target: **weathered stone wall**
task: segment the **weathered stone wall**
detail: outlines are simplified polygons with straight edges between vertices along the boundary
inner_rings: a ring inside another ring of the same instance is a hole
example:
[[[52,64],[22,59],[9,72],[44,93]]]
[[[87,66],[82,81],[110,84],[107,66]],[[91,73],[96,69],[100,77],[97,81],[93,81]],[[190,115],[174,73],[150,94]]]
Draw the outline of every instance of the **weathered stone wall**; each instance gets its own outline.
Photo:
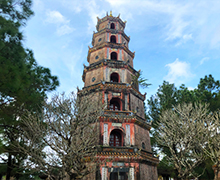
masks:
[[[85,78],[85,87],[88,86],[95,84],[101,81],[101,80],[103,81],[110,82],[110,77],[112,73],[118,73],[119,77],[119,83],[127,83],[131,84],[131,82],[132,80],[130,71],[126,69],[112,68],[108,68],[100,67],[102,68],[95,69],[87,72]],[[138,101],[139,102],[135,103],[134,107],[138,106],[142,107],[141,103]],[[141,110],[140,113],[143,113]],[[95,80],[93,79],[94,77],[95,79]],[[134,97],[133,99],[135,99]]]
[[[116,30],[120,30],[123,31],[124,29],[122,25],[118,22],[116,18],[114,19],[116,20],[107,20],[99,24],[99,28],[98,31],[100,31],[106,28],[110,28],[110,24],[113,23],[115,24],[115,28]]]
[[[99,24],[99,28],[98,31],[102,31],[100,30],[107,28],[109,26],[107,26],[109,21],[105,21]]]
[[[135,112],[138,115],[143,118],[145,118],[144,109],[144,102],[142,100],[135,96],[131,93],[130,96],[130,101],[131,111]]]
[[[135,133],[134,131],[135,137],[135,145],[149,152],[153,151],[151,149],[150,139],[149,132],[149,131],[143,128],[138,125],[133,126],[135,127]],[[142,143],[144,143],[145,147],[145,148],[146,149],[142,148]]]
[[[101,34],[95,37],[94,40],[94,46],[97,46],[105,42],[106,40],[107,42],[106,38],[106,34],[104,33],[102,34]]]
[[[124,52],[124,60],[125,62],[129,61],[129,63],[128,63],[132,68],[133,66],[133,59],[126,51],[122,51]]]
[[[89,63],[91,64],[97,62],[101,60],[105,57],[105,48],[101,49],[99,49],[93,52],[91,52],[90,57]]]
[[[140,164],[140,180],[157,180],[158,178],[157,171],[157,167],[155,166],[144,164]]]
[[[130,43],[126,40],[128,39],[125,39],[122,35],[121,38],[122,36],[121,40],[122,39],[121,43],[123,44],[128,48],[129,48],[128,43]]]
[[[88,86],[92,85],[101,81],[102,79],[103,81],[104,76],[103,78],[104,72],[103,73],[104,69],[103,67],[89,71],[86,73],[85,82],[85,87]]]

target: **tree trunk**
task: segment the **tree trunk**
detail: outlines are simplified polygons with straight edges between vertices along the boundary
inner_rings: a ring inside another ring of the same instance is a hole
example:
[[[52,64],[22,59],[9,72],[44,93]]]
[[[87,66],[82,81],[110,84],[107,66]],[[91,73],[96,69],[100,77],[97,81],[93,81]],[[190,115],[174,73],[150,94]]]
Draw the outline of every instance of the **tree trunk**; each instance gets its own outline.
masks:
[[[214,180],[218,180],[218,176],[220,168],[219,164],[218,163],[212,167],[214,171]]]
[[[10,180],[12,168],[12,157],[10,153],[9,152],[8,158],[7,167],[6,176],[6,180]]]
[[[218,180],[218,176],[219,168],[216,168],[215,173],[214,180]]]

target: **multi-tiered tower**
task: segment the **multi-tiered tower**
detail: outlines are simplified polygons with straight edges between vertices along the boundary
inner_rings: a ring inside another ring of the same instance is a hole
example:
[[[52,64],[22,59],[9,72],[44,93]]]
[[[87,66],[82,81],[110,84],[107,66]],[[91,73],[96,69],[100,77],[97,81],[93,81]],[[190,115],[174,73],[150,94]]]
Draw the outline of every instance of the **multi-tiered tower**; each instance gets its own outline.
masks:
[[[119,16],[114,18],[110,12],[110,14],[101,19],[97,18],[98,20],[96,28],[98,32],[94,32],[92,42],[93,47],[89,49],[87,60],[90,66],[84,66],[83,79],[84,83],[84,87],[80,93],[92,93],[96,92],[102,95],[102,102],[106,105],[106,109],[101,116],[99,120],[100,129],[99,142],[102,148],[98,150],[98,156],[100,156],[104,159],[106,159],[105,163],[99,166],[97,172],[88,179],[117,180],[157,180],[157,165],[159,160],[152,155],[149,133],[150,125],[145,121],[144,105],[145,95],[140,94],[137,82],[133,81],[138,75],[138,72],[133,67],[134,52],[130,51],[128,46],[130,38],[124,32],[124,30],[126,23],[121,20]]]

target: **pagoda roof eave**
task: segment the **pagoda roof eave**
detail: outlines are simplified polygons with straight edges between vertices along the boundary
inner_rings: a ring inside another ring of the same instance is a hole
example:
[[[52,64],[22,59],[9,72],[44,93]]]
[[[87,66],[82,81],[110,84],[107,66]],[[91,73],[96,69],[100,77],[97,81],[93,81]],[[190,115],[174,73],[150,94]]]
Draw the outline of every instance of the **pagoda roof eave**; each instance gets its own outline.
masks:
[[[135,55],[135,53],[130,51],[128,48],[129,47],[127,47],[121,43],[116,43],[106,42],[98,46],[95,46],[91,48],[89,48],[88,57],[87,55],[87,60],[89,63],[90,55],[91,53],[95,51],[104,47],[108,47],[112,48],[121,49],[125,50],[133,59]]]
[[[116,159],[116,158],[121,160],[124,162],[128,162],[135,160],[136,162],[140,162],[148,164],[153,164],[151,165],[157,166],[159,163],[159,158],[154,156],[152,152],[149,152],[143,149],[133,146],[121,146],[117,147],[107,146],[102,146],[102,148],[97,151],[97,155],[103,157],[103,158],[107,158],[111,161]]]
[[[92,70],[102,67],[107,66],[111,67],[114,66],[122,68],[122,67],[127,69],[131,72],[137,76],[138,75],[138,71],[137,71],[131,66],[126,62],[124,61],[117,60],[117,61],[109,59],[104,59],[102,60],[101,60],[97,62],[93,63],[88,66],[85,66],[84,64],[83,76],[82,74],[83,83],[85,80],[85,73]]]
[[[124,29],[126,24],[126,23],[122,21],[119,17],[109,16],[108,15],[100,19],[98,17],[98,21],[96,27],[97,31],[99,29],[99,25],[103,22],[109,20],[117,21],[121,24]]]
[[[139,98],[144,101],[146,97],[146,92],[144,95],[142,94],[137,90],[130,84],[126,83],[119,83],[109,82],[101,81],[97,83],[86,87],[83,87],[83,89],[78,91],[78,94],[86,94],[92,91],[110,90],[115,90],[119,89],[117,90],[125,89],[129,90],[131,93]]]
[[[130,37],[129,37],[124,33],[125,32],[121,30],[117,30],[108,28],[106,28],[102,29],[102,30],[95,33],[95,31],[93,34],[92,45],[94,45],[94,38],[99,35],[107,32],[114,32],[116,35],[116,33],[120,34],[129,42],[130,41]]]

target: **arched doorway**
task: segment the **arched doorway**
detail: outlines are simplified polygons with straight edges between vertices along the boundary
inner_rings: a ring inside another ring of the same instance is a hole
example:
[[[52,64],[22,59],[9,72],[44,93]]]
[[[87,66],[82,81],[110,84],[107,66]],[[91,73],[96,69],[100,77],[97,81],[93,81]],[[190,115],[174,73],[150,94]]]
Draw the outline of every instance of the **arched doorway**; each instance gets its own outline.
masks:
[[[122,132],[121,131],[116,129],[117,130],[113,130],[110,135],[110,139],[109,144],[111,146],[117,147],[122,146]]]
[[[112,73],[110,76],[110,81],[113,82],[119,82],[119,77],[118,73]]]
[[[111,173],[110,174],[110,180],[128,180],[128,177],[126,173],[124,172],[113,172]]]
[[[110,38],[110,42],[112,43],[116,43],[116,36],[112,35]]]
[[[115,24],[113,23],[111,23],[110,27],[111,29],[115,29]]]
[[[117,111],[121,110],[120,103],[121,105],[121,102],[119,98],[112,98],[110,102],[110,110]]]
[[[112,52],[111,55],[111,60],[117,60],[117,53],[116,52]]]

